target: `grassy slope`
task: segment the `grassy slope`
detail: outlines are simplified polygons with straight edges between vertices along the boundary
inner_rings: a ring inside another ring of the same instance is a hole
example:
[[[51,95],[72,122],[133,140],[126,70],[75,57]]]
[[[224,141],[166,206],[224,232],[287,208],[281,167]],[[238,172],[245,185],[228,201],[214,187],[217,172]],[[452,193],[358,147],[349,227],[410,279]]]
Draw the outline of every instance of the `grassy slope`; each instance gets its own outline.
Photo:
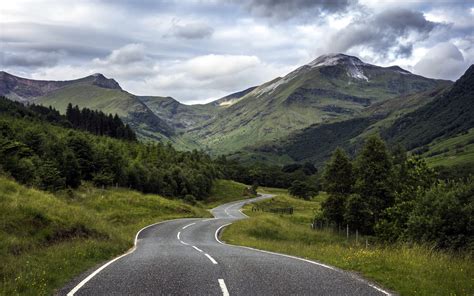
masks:
[[[363,105],[345,100],[335,99],[327,95],[315,95],[307,94],[300,100],[287,100],[298,88],[334,90],[342,94],[357,96],[364,98],[370,98],[375,102],[380,102],[402,95],[422,91],[450,83],[439,81],[431,80],[415,75],[406,75],[380,68],[366,69],[367,73],[370,77],[370,82],[355,80],[349,80],[345,71],[336,67],[325,70],[333,73],[323,73],[317,69],[310,70],[309,68],[297,70],[286,77],[296,75],[285,83],[280,85],[272,92],[262,93],[260,92],[277,80],[263,84],[251,92],[242,97],[240,101],[225,109],[214,119],[204,124],[202,128],[193,130],[183,135],[208,147],[214,153],[230,153],[240,150],[244,147],[255,144],[255,139],[264,142],[276,140],[286,136],[293,131],[302,129],[316,123],[338,121],[354,117],[362,113]],[[320,109],[326,106],[339,107],[349,110],[350,114],[339,113]]]
[[[421,246],[382,246],[372,245],[365,249],[365,244],[357,244],[352,240],[348,242],[345,237],[329,231],[310,229],[310,222],[324,197],[319,196],[312,201],[305,201],[289,197],[283,190],[271,191],[279,196],[272,200],[260,202],[264,205],[279,207],[283,205],[292,205],[294,209],[294,215],[280,215],[249,211],[250,205],[246,207],[246,212],[252,218],[237,222],[225,229],[223,239],[232,244],[242,245],[304,257],[320,261],[340,268],[357,272],[368,278],[377,282],[404,295],[472,295],[474,291],[474,262],[472,258],[466,258],[435,251],[429,248]]]
[[[248,187],[241,183],[236,182],[228,180],[215,180],[213,186],[211,190],[211,194],[206,200],[205,204],[207,208],[212,208],[220,204],[244,199],[250,197],[244,195],[244,190]]]
[[[142,103],[127,92],[115,89],[108,89],[89,84],[84,83],[75,85],[68,86],[55,91],[45,96],[38,99],[38,102],[46,106],[52,105],[58,110],[63,113],[66,111],[66,106],[70,103],[84,107],[101,110],[106,113],[117,114],[122,117],[126,117],[129,110],[135,110],[141,107]]]
[[[434,166],[441,166],[439,165],[448,166],[464,164],[463,165],[469,164],[474,165],[474,127],[467,132],[467,133],[455,136],[451,138],[436,140],[429,145],[428,146],[429,150],[423,154],[429,165]]]
[[[155,195],[144,195],[137,192],[123,189],[100,190],[86,185],[73,193],[52,194],[25,187],[0,176],[0,262],[0,295],[43,295],[50,294],[74,276],[91,267],[124,252],[132,246],[135,233],[144,226],[163,220],[184,217],[209,217],[210,213],[205,209],[191,206],[176,200],[171,200]]]

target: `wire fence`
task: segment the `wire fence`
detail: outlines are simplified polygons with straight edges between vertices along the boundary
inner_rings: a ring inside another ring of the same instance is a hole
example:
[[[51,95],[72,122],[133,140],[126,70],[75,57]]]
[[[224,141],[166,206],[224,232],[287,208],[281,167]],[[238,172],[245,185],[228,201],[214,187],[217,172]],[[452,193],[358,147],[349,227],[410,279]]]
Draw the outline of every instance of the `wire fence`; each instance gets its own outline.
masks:
[[[310,225],[312,230],[317,230],[321,231],[330,232],[339,236],[344,237],[348,242],[353,243],[357,245],[363,245],[367,248],[375,243],[375,239],[373,236],[361,235],[358,229],[352,229],[349,224],[343,225],[339,225],[332,223],[325,222],[318,219],[314,219],[314,221]]]

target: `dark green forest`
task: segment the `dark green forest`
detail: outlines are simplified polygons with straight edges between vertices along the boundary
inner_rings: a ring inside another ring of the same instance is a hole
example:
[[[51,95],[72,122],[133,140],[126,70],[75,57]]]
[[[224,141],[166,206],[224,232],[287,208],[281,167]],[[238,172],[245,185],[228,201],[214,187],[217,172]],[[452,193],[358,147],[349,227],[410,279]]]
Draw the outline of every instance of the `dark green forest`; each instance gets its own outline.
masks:
[[[127,123],[125,125],[116,113],[114,117],[112,114],[107,115],[100,111],[91,110],[87,108],[80,109],[77,105],[73,108],[72,104],[68,104],[66,115],[63,115],[58,111],[51,107],[45,107],[41,105],[32,104],[26,106],[19,102],[12,101],[4,97],[0,97],[0,115],[11,116],[17,118],[21,118],[44,121],[67,128],[72,128],[87,131],[96,135],[102,135],[125,140],[136,141],[136,136],[134,132]]]
[[[101,113],[84,109],[79,112],[77,108],[72,108],[67,116],[61,116],[55,109],[38,106],[25,106],[1,98],[0,137],[0,165],[2,170],[23,184],[46,190],[54,191],[67,188],[76,188],[84,181],[91,181],[97,186],[116,186],[132,188],[147,193],[155,193],[173,197],[183,197],[190,194],[199,199],[203,199],[209,194],[212,182],[218,175],[218,170],[208,155],[197,151],[180,152],[168,145],[158,144],[144,144],[134,141],[134,134],[129,134],[124,137],[117,135],[122,140],[106,136],[99,136],[81,130],[93,129],[106,135],[108,130],[94,127],[94,123],[115,123],[119,130],[125,126],[114,117],[102,115]],[[88,124],[77,126],[83,122],[89,120]],[[79,130],[71,128],[76,125]],[[103,120],[111,117],[111,121]],[[69,116],[74,123],[70,123]]]
[[[423,159],[414,156],[408,157],[406,152],[399,147],[390,152],[380,137],[374,136],[368,138],[353,162],[342,148],[336,149],[326,166],[322,178],[322,186],[329,196],[322,206],[322,215],[317,218],[319,222],[329,224],[337,228],[346,226],[363,234],[376,236],[380,241],[393,243],[397,241],[427,243],[440,248],[474,250],[474,178],[470,176],[456,180],[440,180],[435,171],[427,166]]]

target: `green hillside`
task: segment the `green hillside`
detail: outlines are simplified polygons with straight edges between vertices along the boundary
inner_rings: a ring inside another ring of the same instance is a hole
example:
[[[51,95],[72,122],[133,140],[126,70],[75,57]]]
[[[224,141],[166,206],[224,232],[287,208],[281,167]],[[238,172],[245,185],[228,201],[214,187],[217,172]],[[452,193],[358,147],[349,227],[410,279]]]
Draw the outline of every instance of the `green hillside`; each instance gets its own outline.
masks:
[[[259,143],[278,140],[295,131],[301,130],[314,124],[341,121],[361,116],[365,113],[367,107],[398,97],[448,86],[451,82],[429,79],[415,75],[396,67],[384,68],[366,64],[354,57],[342,55],[322,56],[309,64],[299,68],[282,78],[278,78],[253,89],[235,102],[219,111],[218,115],[199,126],[190,130],[183,136],[199,143],[213,153],[231,153]]]
[[[395,143],[400,143],[410,149],[426,145],[438,138],[447,138],[468,130],[474,126],[474,65],[472,65],[459,80],[456,81],[450,91],[439,97],[432,102],[396,120],[394,124],[383,133],[384,137]]]
[[[157,195],[147,195],[124,189],[98,189],[86,184],[76,191],[70,191],[53,194],[22,186],[0,175],[0,261],[0,278],[2,295],[51,295],[55,289],[62,286],[73,277],[103,261],[123,253],[132,246],[135,233],[144,226],[163,220],[185,217],[210,217],[209,212],[202,208],[191,206],[180,201],[166,199]]]

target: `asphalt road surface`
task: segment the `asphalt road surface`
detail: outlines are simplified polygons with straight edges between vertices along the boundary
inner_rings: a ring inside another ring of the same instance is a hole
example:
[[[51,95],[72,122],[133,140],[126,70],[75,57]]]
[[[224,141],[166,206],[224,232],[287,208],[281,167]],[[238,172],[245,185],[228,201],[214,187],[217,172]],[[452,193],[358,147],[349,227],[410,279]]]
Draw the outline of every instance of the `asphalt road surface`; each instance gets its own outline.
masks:
[[[72,281],[60,291],[58,295],[276,295],[389,295],[389,293],[362,279],[353,274],[319,263],[294,257],[225,244],[219,240],[218,233],[225,225],[247,217],[239,210],[246,203],[272,197],[268,195],[263,195],[254,199],[225,204],[213,209],[214,219],[182,219],[166,221],[146,227],[138,233],[135,242],[135,248],[128,253],[118,257],[95,269],[87,272]]]

